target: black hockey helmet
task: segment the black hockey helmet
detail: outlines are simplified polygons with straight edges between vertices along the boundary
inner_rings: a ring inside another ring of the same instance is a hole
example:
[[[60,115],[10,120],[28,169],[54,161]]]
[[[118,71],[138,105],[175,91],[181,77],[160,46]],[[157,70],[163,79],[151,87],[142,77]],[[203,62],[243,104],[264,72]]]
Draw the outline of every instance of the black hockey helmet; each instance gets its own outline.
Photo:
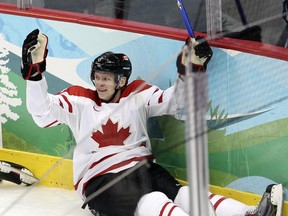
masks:
[[[126,79],[126,85],[127,83],[132,71],[132,65],[130,60],[127,55],[126,55],[122,53],[114,53],[109,51],[104,53],[97,57],[95,59],[92,63],[91,67],[91,71],[90,78],[92,82],[94,82],[95,76],[95,72],[97,71],[104,72],[108,72],[112,73],[116,75],[122,75],[127,78]]]

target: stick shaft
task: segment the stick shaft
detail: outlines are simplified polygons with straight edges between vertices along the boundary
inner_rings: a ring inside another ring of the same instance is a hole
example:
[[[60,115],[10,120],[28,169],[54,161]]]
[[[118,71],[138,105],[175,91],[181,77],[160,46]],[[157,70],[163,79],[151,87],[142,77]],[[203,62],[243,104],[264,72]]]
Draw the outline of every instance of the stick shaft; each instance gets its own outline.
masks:
[[[241,18],[242,23],[243,25],[247,25],[248,23],[248,22],[245,15],[242,5],[240,1],[241,0],[235,0],[239,14]]]
[[[177,0],[177,5],[180,11],[184,22],[189,35],[190,36],[193,38],[195,38],[195,35],[191,24],[188,17],[187,13],[183,4],[182,0]]]

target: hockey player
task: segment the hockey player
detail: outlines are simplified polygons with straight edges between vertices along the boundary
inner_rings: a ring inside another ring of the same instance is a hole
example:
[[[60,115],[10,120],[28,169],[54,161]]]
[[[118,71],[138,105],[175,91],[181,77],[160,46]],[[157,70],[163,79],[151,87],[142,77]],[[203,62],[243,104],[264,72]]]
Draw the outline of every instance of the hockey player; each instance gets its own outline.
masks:
[[[47,92],[47,84],[44,74],[46,67],[48,37],[37,30],[33,30],[26,38],[23,43],[21,72],[23,77],[27,82],[27,107],[35,122],[41,127],[50,127],[63,123],[69,125],[74,135],[77,144],[74,150],[73,159],[73,172],[75,189],[84,200],[88,200],[88,207],[94,215],[119,216],[145,215],[150,216],[162,215],[167,216],[189,216],[189,195],[187,186],[182,186],[162,167],[154,162],[146,126],[147,119],[154,116],[167,115],[173,115],[180,109],[184,108],[184,77],[183,66],[179,57],[177,63],[179,77],[176,81],[175,85],[165,90],[160,89],[141,80],[136,80],[128,84],[132,69],[132,64],[126,54],[109,52],[103,53],[92,62],[91,71],[91,80],[95,86],[95,90],[88,89],[78,86],[70,87],[53,96]],[[210,198],[218,216],[246,215],[254,215],[249,213],[255,208],[236,201],[211,194]],[[192,39],[193,50],[192,59],[193,66],[199,71],[204,72],[212,54],[211,49],[206,41],[198,43],[205,38]],[[282,201],[282,185],[273,185],[265,197],[265,209],[279,206]],[[94,196],[96,192],[105,187],[106,189]],[[137,167],[143,161],[147,161],[145,165]],[[275,192],[274,197],[270,197],[271,191]],[[117,182],[107,187],[112,181]]]

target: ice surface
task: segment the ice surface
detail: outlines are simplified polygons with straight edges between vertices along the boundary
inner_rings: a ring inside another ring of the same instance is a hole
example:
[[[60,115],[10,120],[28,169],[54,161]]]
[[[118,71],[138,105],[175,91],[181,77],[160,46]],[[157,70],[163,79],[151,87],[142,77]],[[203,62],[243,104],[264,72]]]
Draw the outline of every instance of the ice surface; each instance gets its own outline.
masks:
[[[0,186],[0,216],[53,216],[91,216],[91,214],[87,207],[84,211],[81,207],[83,203],[81,199],[75,191],[56,188],[45,187],[41,186],[32,186],[28,187],[11,183],[6,181],[4,181]]]

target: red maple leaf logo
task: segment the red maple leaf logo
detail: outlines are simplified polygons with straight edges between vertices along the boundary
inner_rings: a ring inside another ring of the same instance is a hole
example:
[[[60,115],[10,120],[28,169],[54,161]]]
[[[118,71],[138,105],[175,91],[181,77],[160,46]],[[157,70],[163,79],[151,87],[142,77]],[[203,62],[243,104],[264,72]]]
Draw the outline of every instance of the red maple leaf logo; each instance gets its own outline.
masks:
[[[122,127],[118,132],[117,130],[118,126],[118,122],[115,123],[115,124],[109,119],[105,125],[102,125],[103,133],[97,130],[95,133],[94,131],[91,137],[94,140],[98,143],[99,143],[99,148],[112,145],[124,145],[124,142],[130,134],[129,129],[129,127],[125,128]]]

